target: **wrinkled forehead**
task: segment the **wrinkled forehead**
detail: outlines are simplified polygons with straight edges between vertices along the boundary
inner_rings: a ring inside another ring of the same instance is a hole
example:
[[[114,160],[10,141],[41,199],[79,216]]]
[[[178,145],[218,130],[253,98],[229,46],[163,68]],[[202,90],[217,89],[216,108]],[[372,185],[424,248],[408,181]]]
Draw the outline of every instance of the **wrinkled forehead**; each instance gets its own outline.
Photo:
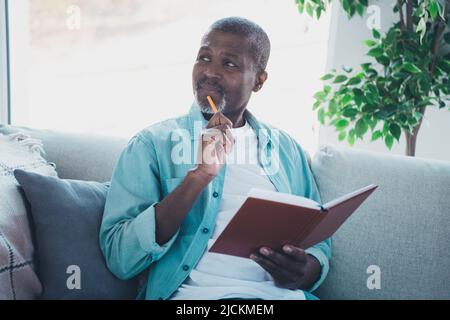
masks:
[[[250,41],[247,36],[239,35],[227,32],[223,32],[219,30],[210,30],[201,38],[201,47],[206,47],[212,49],[224,50],[228,51],[237,55],[245,55],[250,56],[250,49],[251,51]]]

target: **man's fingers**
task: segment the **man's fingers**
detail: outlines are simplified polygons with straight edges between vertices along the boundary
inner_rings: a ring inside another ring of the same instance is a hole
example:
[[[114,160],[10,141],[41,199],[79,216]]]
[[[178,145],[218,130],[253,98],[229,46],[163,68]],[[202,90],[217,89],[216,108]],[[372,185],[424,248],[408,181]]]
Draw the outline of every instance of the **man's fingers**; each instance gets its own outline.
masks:
[[[224,115],[220,112],[218,112],[214,114],[208,122],[207,127],[207,128],[211,128],[216,126],[224,124],[224,125],[228,125],[231,127],[232,127],[232,123],[230,119],[229,119]]]
[[[250,255],[250,258],[257,263],[270,274],[275,278],[280,281],[287,281],[293,277],[290,273],[283,269],[282,269],[270,260],[259,254],[255,253]]]
[[[275,284],[280,287],[287,288],[292,290],[297,289],[300,287],[301,280],[303,276],[301,272],[292,272],[287,269],[285,269],[281,266],[276,264],[272,261],[264,256],[260,254],[253,254],[249,257],[256,262],[272,276]]]
[[[298,247],[291,245],[287,244],[283,246],[283,252],[292,257],[297,261],[300,262],[305,262],[306,264],[307,259],[307,255],[305,251],[302,249]]]
[[[217,125],[213,127],[209,128],[208,127],[205,131],[204,129],[204,134],[212,135],[216,135],[225,134],[228,130],[231,134],[231,128],[229,125],[225,124],[220,124],[222,125]]]
[[[212,140],[217,141],[221,141],[219,142],[224,143],[224,135],[223,130],[227,127],[223,126],[215,126],[217,127],[206,129],[203,133],[204,141],[207,142]]]
[[[224,145],[226,153],[229,154],[232,150],[233,147],[235,143],[235,140],[232,134],[229,126],[227,125],[224,131],[223,132],[225,141]]]
[[[225,143],[223,145],[225,153],[228,154],[232,151],[233,143],[228,137],[229,136],[224,135]]]
[[[301,272],[302,268],[302,262],[297,261],[296,259],[284,253],[280,253],[267,247],[263,247],[260,249],[260,253],[268,259],[270,260],[277,265],[282,268],[290,271],[298,275]]]
[[[231,127],[227,126],[226,130],[224,132],[226,136],[230,142],[231,143],[231,147],[233,146],[235,142],[235,138],[233,136],[231,131]]]
[[[234,138],[231,132],[231,127],[227,124],[222,124],[214,127],[210,128],[205,131],[206,134],[214,136],[217,136],[216,140],[220,140],[223,144],[224,148],[226,152],[227,153],[231,152],[231,150],[234,144]]]
[[[219,129],[229,140],[233,145],[235,140],[231,131],[231,126],[227,124],[224,124],[214,127],[215,129]]]
[[[229,125],[225,124],[221,124],[207,129],[207,131],[219,132],[224,133],[228,130],[232,129],[231,128]]]

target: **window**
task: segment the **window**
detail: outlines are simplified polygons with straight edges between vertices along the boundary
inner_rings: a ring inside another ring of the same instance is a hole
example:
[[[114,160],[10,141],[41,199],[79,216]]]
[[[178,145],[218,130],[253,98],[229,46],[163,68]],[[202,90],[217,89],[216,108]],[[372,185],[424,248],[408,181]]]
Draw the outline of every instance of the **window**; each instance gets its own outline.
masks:
[[[329,22],[329,16],[323,16],[319,22],[298,13],[294,1],[264,0],[196,0],[186,1],[164,0],[34,0],[30,1],[9,1],[11,52],[11,110],[12,124],[66,131],[129,137],[150,124],[187,112],[193,100],[191,80],[192,68],[202,35],[212,22],[222,17],[234,15],[246,17],[260,24],[267,32],[273,46],[268,67],[269,78],[263,89],[252,97],[248,107],[258,117],[290,133],[309,151],[314,151],[317,146],[317,135],[313,130],[317,119],[311,109],[313,101],[312,96],[321,86],[319,78],[325,71]]]
[[[8,24],[7,9],[7,4],[5,0],[0,0],[0,124],[5,124],[9,123],[9,71],[8,64],[9,66],[8,43],[8,36],[7,28]]]

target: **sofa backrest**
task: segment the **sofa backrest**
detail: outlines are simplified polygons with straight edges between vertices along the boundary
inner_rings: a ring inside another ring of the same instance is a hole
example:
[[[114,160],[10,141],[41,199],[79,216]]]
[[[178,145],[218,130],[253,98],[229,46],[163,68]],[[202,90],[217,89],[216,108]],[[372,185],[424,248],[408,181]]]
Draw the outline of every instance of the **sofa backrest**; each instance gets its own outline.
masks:
[[[96,135],[65,133],[49,130],[17,126],[3,125],[0,124],[0,133],[6,134],[20,131],[29,135],[33,138],[41,140],[44,146],[45,153],[44,158],[56,165],[56,169],[60,178],[102,182],[109,181],[111,178],[115,163],[117,159],[129,140],[128,138],[124,138]],[[311,158],[308,152],[304,151],[309,164],[311,164]]]
[[[89,180],[101,182],[109,181],[116,161],[120,153],[125,147],[129,139],[97,135],[91,135],[64,133],[47,130],[5,125],[0,125],[0,132],[5,134],[20,131],[42,141],[46,153],[44,156],[48,161],[52,162],[56,165],[56,169],[60,178],[68,179]]]
[[[332,238],[333,255],[329,275],[317,292],[319,297],[327,299],[450,299],[450,185],[450,162],[382,154],[345,147],[324,145],[315,156],[311,165],[323,200],[325,202],[372,183],[380,186],[346,222]],[[380,275],[381,288],[377,289],[376,275]]]

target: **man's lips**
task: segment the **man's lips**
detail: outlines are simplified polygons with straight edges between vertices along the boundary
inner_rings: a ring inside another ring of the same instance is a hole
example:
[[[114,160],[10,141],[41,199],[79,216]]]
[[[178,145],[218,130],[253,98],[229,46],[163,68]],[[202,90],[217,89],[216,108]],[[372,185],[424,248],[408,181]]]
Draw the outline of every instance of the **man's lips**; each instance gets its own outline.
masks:
[[[223,94],[223,90],[217,87],[208,85],[200,85],[202,86],[198,86],[198,90],[206,92],[215,92],[221,95]]]
[[[216,87],[210,86],[205,86],[200,86],[197,90],[198,95],[205,99],[206,99],[207,94],[208,95],[212,97],[214,101],[220,100],[223,96],[223,91]]]

